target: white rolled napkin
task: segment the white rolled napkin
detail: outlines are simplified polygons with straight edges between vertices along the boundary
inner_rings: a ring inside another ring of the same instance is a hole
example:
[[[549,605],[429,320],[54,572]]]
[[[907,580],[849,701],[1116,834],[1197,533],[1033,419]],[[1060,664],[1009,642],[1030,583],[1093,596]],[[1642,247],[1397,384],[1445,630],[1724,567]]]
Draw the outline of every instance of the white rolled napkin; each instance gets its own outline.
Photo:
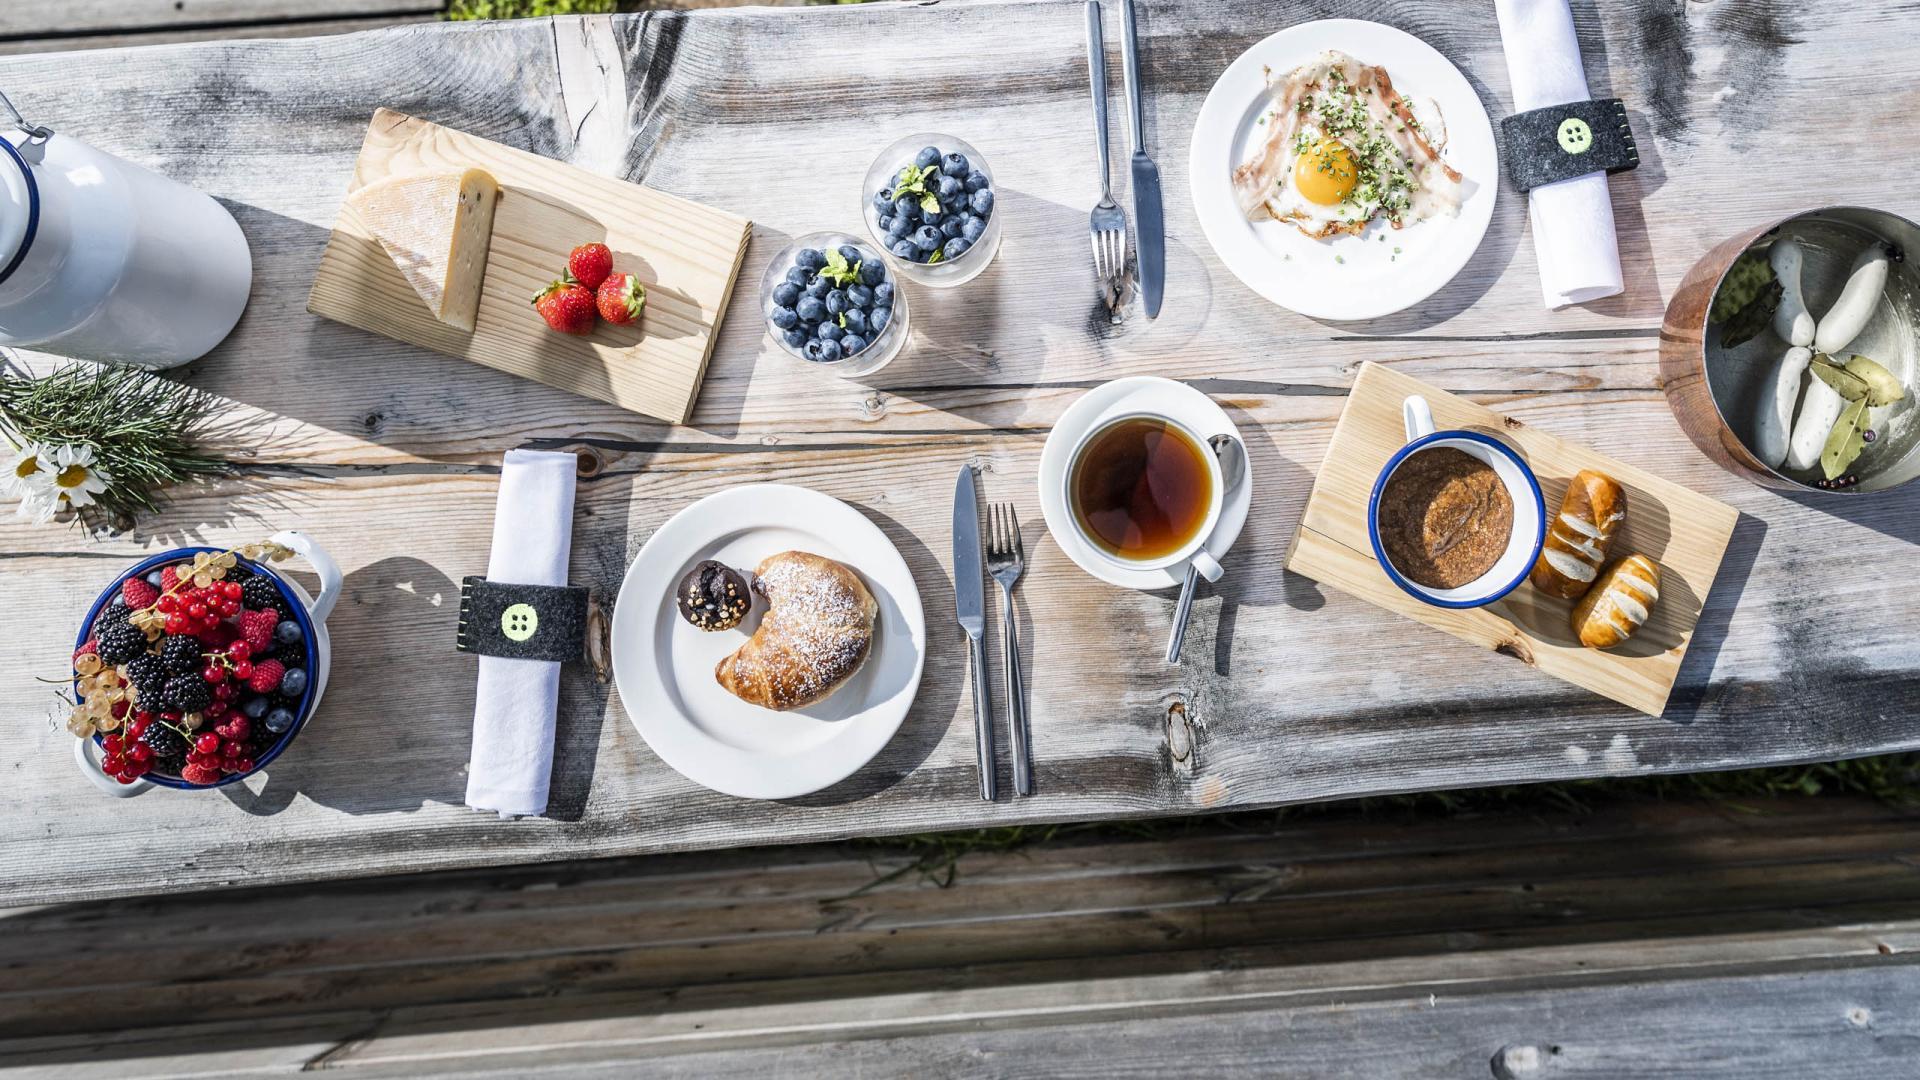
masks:
[[[479,656],[478,684],[466,803],[475,809],[498,812],[502,817],[543,814],[548,804],[561,664],[553,661]],[[577,470],[575,454],[514,450],[504,457],[487,579],[495,583],[552,586],[567,585]]]
[[[1620,293],[1624,287],[1606,173],[1598,172],[1535,188],[1529,195],[1531,223],[1546,305],[1555,309]],[[1589,91],[1567,0],[1494,0],[1509,70],[1516,113],[1589,99]]]

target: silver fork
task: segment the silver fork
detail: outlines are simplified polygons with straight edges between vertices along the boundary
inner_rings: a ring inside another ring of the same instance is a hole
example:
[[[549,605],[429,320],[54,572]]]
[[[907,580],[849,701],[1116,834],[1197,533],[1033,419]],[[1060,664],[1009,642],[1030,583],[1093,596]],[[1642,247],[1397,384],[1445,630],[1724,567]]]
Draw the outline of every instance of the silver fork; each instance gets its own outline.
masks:
[[[1126,262],[1126,216],[1111,196],[1106,97],[1107,78],[1105,69],[1101,6],[1098,0],[1089,0],[1086,4],[1090,78],[1101,176],[1101,198],[1090,214],[1091,241],[1096,275],[1109,308],[1117,308],[1123,291]]]
[[[986,550],[988,574],[1002,587],[1004,594],[1003,631],[1003,668],[1007,684],[1008,714],[1015,791],[1020,796],[1032,795],[1032,767],[1027,719],[1019,656],[1019,645],[1013,597],[1014,587],[1024,571],[1024,547],[1016,514],[1011,503],[991,504],[988,509],[989,536]]]

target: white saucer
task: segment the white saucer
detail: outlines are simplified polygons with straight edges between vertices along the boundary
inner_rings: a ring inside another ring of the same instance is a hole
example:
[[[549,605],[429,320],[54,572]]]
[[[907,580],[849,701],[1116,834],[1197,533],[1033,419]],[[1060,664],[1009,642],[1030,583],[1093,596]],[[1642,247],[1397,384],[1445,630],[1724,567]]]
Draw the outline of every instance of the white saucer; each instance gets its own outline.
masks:
[[[1424,300],[1450,281],[1473,256],[1490,222],[1500,181],[1497,149],[1487,111],[1467,79],[1440,52],[1404,31],[1365,20],[1333,19],[1295,25],[1261,40],[1236,59],[1213,85],[1196,120],[1190,155],[1190,189],[1203,231],[1224,264],[1248,287],[1275,303],[1309,317],[1337,320],[1371,319],[1396,312]],[[1247,221],[1234,195],[1230,174],[1266,136],[1260,122],[1270,107],[1264,72],[1286,73],[1332,48],[1387,70],[1397,90],[1409,100],[1428,99],[1438,104],[1447,138],[1441,156],[1465,177],[1467,192],[1456,216],[1432,218],[1397,231],[1377,220],[1360,235],[1315,241],[1284,221]]]
[[[926,639],[922,604],[912,575],[893,543],[862,513],[831,497],[797,486],[762,484],[731,488],[689,505],[654,532],[627,571],[614,611],[610,636],[616,685],[635,728],[659,757],[690,780],[726,794],[765,799],[792,798],[827,787],[851,775],[873,758],[896,732],[915,698],[923,669]],[[714,678],[714,665],[744,643],[766,608],[762,599],[736,630],[703,633],[678,614],[673,590],[689,568],[710,557],[747,573],[764,558],[790,549],[807,551],[841,562],[858,573],[880,607],[869,659],[856,675],[823,702],[792,712],[776,712],[745,703],[722,688]]]
[[[1168,570],[1131,570],[1120,568],[1099,555],[1076,531],[1063,494],[1063,479],[1073,450],[1084,436],[1111,419],[1142,411],[1168,416],[1208,440],[1221,433],[1241,437],[1236,425],[1210,397],[1183,383],[1157,377],[1145,376],[1115,380],[1090,390],[1066,410],[1055,425],[1043,449],[1039,470],[1040,503],[1045,520],[1058,545],[1080,568],[1103,581],[1126,588],[1149,590],[1183,585],[1184,565]],[[1239,483],[1224,493],[1221,516],[1206,548],[1216,560],[1223,559],[1245,525],[1252,499],[1251,463],[1246,461]]]

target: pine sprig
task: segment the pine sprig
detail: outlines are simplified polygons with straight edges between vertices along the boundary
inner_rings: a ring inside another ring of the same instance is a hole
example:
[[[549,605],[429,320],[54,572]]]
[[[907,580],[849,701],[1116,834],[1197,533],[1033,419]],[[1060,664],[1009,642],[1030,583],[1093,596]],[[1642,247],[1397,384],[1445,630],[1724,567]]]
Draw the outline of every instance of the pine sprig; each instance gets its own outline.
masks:
[[[95,497],[97,504],[79,510],[83,521],[97,513],[109,519],[157,510],[156,493],[166,486],[224,470],[227,463],[196,448],[212,420],[218,401],[204,392],[142,368],[107,365],[74,364],[37,378],[0,371],[0,433],[18,444],[91,444],[110,479],[108,489]]]

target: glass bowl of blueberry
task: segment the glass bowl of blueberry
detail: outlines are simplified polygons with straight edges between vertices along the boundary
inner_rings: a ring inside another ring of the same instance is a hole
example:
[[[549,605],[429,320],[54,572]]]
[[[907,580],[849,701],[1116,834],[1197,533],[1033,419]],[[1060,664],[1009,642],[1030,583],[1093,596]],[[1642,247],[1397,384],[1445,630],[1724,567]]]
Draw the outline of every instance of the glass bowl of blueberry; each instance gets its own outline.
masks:
[[[898,354],[906,341],[908,329],[907,297],[896,290],[896,280],[887,262],[874,248],[845,233],[821,232],[802,236],[773,256],[761,282],[761,305],[771,338],[787,353],[845,376],[861,376],[881,369]]]
[[[975,278],[991,263],[1000,241],[1000,215],[995,212],[992,171],[980,151],[954,136],[920,132],[897,141],[882,151],[869,168],[863,184],[864,218],[873,238],[903,276],[928,287],[953,287]]]

